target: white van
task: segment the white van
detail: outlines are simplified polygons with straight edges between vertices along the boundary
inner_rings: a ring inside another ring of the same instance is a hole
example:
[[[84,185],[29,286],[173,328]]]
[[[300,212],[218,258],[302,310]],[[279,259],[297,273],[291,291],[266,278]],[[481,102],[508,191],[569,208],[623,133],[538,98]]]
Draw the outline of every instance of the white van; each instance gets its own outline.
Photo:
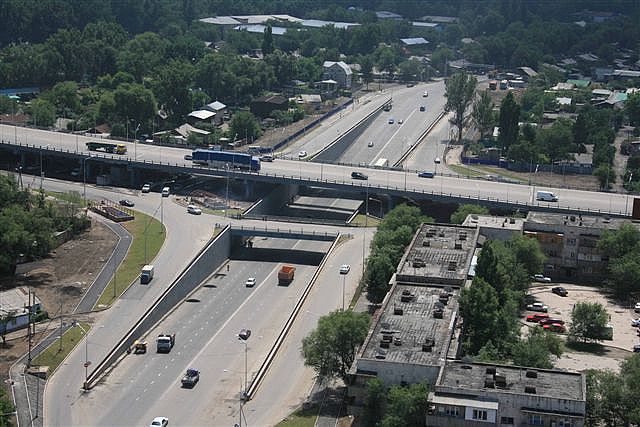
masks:
[[[152,265],[146,265],[142,267],[140,278],[140,283],[143,284],[147,284],[153,279],[154,271],[154,266]]]
[[[558,197],[555,193],[547,191],[538,191],[536,195],[536,200],[541,201],[552,202],[556,202],[558,201]]]
[[[162,197],[169,197],[170,193],[170,188],[168,187],[164,187],[162,190]]]

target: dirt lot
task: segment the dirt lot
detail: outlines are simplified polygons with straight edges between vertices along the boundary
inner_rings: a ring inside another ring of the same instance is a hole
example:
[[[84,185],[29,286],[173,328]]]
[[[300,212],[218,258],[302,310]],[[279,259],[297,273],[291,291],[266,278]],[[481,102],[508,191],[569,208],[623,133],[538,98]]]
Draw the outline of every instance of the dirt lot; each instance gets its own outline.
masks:
[[[92,227],[76,239],[65,243],[52,252],[48,258],[35,262],[19,265],[16,277],[0,279],[0,289],[5,290],[17,286],[32,287],[51,319],[60,315],[62,303],[62,314],[69,314],[75,309],[86,289],[100,271],[116,245],[117,237],[102,223],[92,219]],[[13,362],[28,351],[27,331],[23,330],[8,335],[7,344],[0,353],[0,379],[5,380],[8,376],[8,370]],[[47,328],[54,328],[58,324],[52,321],[39,325],[33,341],[37,343],[47,332]]]
[[[549,315],[560,318],[569,323],[571,318],[570,314],[574,304],[581,301],[598,302],[603,304],[610,316],[610,322],[614,328],[613,341],[602,341],[605,346],[599,354],[591,353],[576,352],[568,348],[565,353],[555,365],[560,368],[580,371],[591,368],[619,370],[619,363],[631,354],[630,350],[640,341],[637,335],[637,328],[630,326],[630,321],[635,317],[632,309],[622,307],[602,293],[597,288],[567,284],[552,283],[546,286],[537,286],[531,289],[531,294],[549,307]],[[550,292],[553,286],[564,286],[568,291],[568,297],[561,297]]]

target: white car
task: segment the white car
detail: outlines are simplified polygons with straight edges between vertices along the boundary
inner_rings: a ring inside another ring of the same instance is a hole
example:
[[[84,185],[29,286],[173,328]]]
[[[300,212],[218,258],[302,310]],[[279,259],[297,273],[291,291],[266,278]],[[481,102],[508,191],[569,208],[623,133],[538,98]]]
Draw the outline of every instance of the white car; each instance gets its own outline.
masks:
[[[545,283],[549,283],[551,282],[551,278],[543,275],[541,274],[535,274],[533,277],[534,280],[538,282]]]
[[[401,124],[399,125],[403,124],[403,119],[399,119],[398,122],[398,124]]]
[[[544,313],[548,312],[548,306],[544,305],[543,303],[538,302],[531,304],[527,305],[527,310],[540,312],[544,312]]]
[[[155,417],[150,425],[150,427],[166,427],[168,424],[168,418],[164,417]]]
[[[202,210],[196,206],[191,204],[187,206],[187,212],[194,215],[198,215],[202,214]]]
[[[257,278],[251,277],[246,280],[245,285],[247,287],[254,287],[256,283],[256,279]]]
[[[438,157],[437,156],[434,160],[435,165],[436,164],[440,164],[441,163],[441,159]]]
[[[631,322],[631,326],[636,327],[640,327],[640,318],[636,318],[638,319],[632,319]]]
[[[369,141],[368,143],[368,147],[372,147],[374,146],[374,142],[373,141]]]
[[[307,157],[308,153],[307,152],[303,150],[298,153],[298,157],[301,158]]]
[[[350,265],[344,264],[345,265],[341,265],[340,270],[339,269],[340,274],[348,274],[350,270]]]
[[[428,97],[428,92],[426,91],[424,91],[422,95],[422,97],[426,97],[424,98]]]
[[[141,189],[142,193],[149,193],[151,188],[150,184],[144,184]]]

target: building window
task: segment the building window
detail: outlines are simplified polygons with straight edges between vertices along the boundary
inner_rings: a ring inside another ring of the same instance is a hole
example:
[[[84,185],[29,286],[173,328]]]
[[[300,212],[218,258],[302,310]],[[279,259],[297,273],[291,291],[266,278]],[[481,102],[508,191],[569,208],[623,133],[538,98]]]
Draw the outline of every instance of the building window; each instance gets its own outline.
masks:
[[[574,427],[574,425],[572,421],[568,420],[560,420],[558,423],[558,427]]]
[[[530,415],[529,418],[529,425],[541,426],[545,424],[544,423],[541,416],[539,415]]]
[[[501,421],[500,424],[503,425],[514,425],[514,418],[512,417],[501,417]]]
[[[488,418],[488,415],[486,410],[473,409],[472,419],[477,420],[485,420],[485,422]]]
[[[572,245],[572,246],[576,244],[576,239],[574,238],[570,238],[572,239],[567,239],[567,245]]]
[[[460,408],[455,406],[439,406],[438,411],[440,416],[460,417]]]

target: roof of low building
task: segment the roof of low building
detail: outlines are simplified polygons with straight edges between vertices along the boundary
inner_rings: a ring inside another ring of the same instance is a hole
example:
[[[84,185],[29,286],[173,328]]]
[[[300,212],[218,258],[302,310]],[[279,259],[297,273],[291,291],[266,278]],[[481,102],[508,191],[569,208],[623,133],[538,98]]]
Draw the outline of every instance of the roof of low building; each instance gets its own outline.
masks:
[[[276,104],[280,105],[283,104],[288,103],[288,99],[280,95],[266,95],[254,99],[253,102],[258,102]]]
[[[326,61],[322,64],[324,68],[329,68],[335,65],[337,65],[344,70],[345,74],[349,75],[352,74],[351,68],[344,62],[342,61]]]
[[[412,46],[415,45],[419,45],[428,44],[429,42],[425,39],[422,37],[415,37],[413,38],[404,38],[400,39],[403,44]]]
[[[229,16],[220,16],[218,17],[212,17],[200,19],[201,22],[208,23],[216,25],[239,25],[240,23],[241,22]]]
[[[265,30],[266,30],[267,26],[262,24],[242,24],[233,28],[241,31],[246,31],[250,33],[255,33],[264,34]],[[271,29],[273,35],[283,35],[287,32],[287,28],[283,27],[279,27],[273,26]]]
[[[429,21],[439,23],[454,23],[458,21],[457,17],[444,16],[430,15],[426,15],[420,18],[425,21]]]
[[[427,22],[413,21],[411,26],[420,27],[435,28],[440,26],[440,23],[431,22]]]
[[[27,289],[23,287],[17,287],[15,288],[0,292],[0,316],[4,316],[9,313],[16,316],[28,313],[29,297],[29,293]],[[31,295],[33,306],[37,306],[42,303],[36,294],[32,293]]]
[[[402,15],[400,15],[396,13],[388,11],[376,11],[375,13],[377,18],[380,19],[394,19],[399,20],[403,18]]]
[[[498,365],[486,363],[466,363],[457,361],[446,363],[437,386],[442,386],[458,390],[504,393],[523,394],[527,393],[532,395],[571,400],[582,401],[586,399],[584,392],[584,378],[581,373],[552,370],[537,369],[507,365]],[[506,381],[496,381],[496,377]]]
[[[191,112],[191,113],[187,116],[196,118],[200,120],[205,120],[210,119],[210,118],[215,116],[216,114],[215,112],[207,110],[196,110]]]
[[[329,21],[313,19],[310,19],[301,21],[301,25],[305,27],[319,28],[332,25],[336,28],[341,29],[348,29],[355,26],[359,26],[362,24],[356,23],[341,22],[333,21]]]
[[[208,109],[212,111],[219,111],[225,109],[227,106],[224,104],[218,101],[214,101],[214,102],[208,104],[201,109]]]
[[[211,133],[210,132],[194,127],[191,125],[187,123],[186,123],[175,129],[176,134],[177,133],[184,138],[188,137],[190,133],[194,133],[202,135],[208,135]]]

